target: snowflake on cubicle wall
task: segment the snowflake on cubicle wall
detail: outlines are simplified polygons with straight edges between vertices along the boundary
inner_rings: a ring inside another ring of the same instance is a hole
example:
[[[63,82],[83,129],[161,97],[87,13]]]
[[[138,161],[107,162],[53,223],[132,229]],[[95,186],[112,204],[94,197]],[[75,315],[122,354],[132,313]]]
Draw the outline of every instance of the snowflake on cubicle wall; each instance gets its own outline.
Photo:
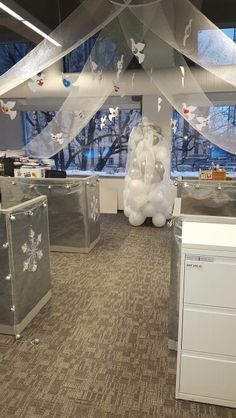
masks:
[[[90,207],[90,216],[93,221],[96,222],[99,216],[99,215],[98,198],[94,195],[93,195],[91,200]]]
[[[43,256],[43,252],[39,247],[41,243],[42,239],[42,234],[39,234],[36,238],[35,233],[35,231],[31,228],[30,227],[28,238],[28,242],[25,242],[22,246],[22,252],[28,256],[28,257],[23,263],[23,271],[29,271],[34,272],[36,271],[38,266],[37,263]]]

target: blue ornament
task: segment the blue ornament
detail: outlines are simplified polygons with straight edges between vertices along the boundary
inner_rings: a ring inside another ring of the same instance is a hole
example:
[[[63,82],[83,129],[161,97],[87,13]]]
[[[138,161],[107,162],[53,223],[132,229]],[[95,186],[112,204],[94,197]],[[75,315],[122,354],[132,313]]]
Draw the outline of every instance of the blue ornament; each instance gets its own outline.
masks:
[[[63,79],[63,84],[66,88],[70,86],[71,84],[72,83],[68,80],[64,78]]]

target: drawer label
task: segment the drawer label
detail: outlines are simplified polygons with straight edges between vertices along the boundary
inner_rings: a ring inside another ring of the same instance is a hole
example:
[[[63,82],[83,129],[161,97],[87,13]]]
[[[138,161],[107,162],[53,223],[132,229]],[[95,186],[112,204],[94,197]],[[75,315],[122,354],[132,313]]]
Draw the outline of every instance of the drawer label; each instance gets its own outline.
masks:
[[[203,264],[198,262],[192,262],[188,261],[187,263],[186,261],[186,269],[194,269],[203,270]]]

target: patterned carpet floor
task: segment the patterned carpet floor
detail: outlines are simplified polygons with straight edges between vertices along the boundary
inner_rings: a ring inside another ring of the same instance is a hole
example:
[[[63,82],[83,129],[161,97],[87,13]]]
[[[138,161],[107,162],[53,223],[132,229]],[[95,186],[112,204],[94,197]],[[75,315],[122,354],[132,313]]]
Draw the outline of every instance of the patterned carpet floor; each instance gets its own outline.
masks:
[[[122,214],[102,216],[101,241],[89,255],[53,253],[51,259],[53,286],[53,297],[51,301],[23,332],[22,338],[18,341],[8,336],[0,336],[0,418],[132,418],[229,418],[236,417],[236,413],[233,409],[175,400],[176,354],[167,349],[168,297],[170,254],[170,232],[167,228],[156,229],[148,225],[138,228],[130,227]],[[39,339],[39,344],[31,344],[35,338]]]

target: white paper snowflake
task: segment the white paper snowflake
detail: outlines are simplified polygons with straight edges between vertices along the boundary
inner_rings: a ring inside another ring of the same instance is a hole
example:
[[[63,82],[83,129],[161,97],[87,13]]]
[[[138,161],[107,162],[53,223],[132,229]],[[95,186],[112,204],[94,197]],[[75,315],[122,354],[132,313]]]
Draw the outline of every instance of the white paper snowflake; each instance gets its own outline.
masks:
[[[95,223],[98,218],[99,214],[98,203],[98,198],[94,195],[93,195],[91,200],[90,209],[91,209],[90,214],[91,218]]]
[[[29,257],[23,262],[23,271],[29,271],[34,272],[36,271],[38,266],[37,263],[43,256],[43,252],[39,247],[42,240],[42,234],[39,234],[36,238],[35,233],[35,231],[31,228],[30,227],[28,238],[28,242],[25,242],[21,247],[24,254],[25,254]]]

